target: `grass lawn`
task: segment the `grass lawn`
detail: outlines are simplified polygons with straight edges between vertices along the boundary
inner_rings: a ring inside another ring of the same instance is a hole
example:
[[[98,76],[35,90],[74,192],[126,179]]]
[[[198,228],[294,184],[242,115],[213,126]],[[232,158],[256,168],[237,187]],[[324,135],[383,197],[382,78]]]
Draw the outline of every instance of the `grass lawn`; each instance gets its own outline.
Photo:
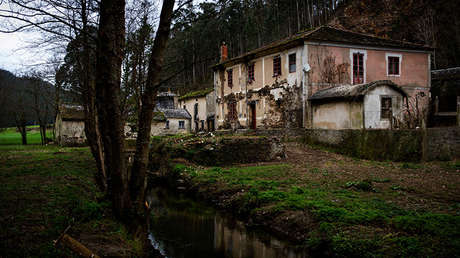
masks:
[[[74,256],[63,247],[55,248],[52,241],[58,238],[61,233],[68,225],[72,225],[67,234],[80,241],[91,250],[101,255],[115,255],[130,256],[133,244],[126,240],[126,233],[123,227],[111,218],[109,203],[97,201],[101,195],[94,183],[92,173],[96,168],[88,148],[63,148],[55,146],[42,146],[0,145],[0,215],[0,257],[51,257]]]
[[[328,255],[352,257],[398,256],[407,257],[455,257],[460,249],[460,211],[459,166],[458,162],[421,164],[386,162],[375,162],[344,157],[319,150],[312,150],[304,152],[297,150],[287,154],[289,159],[283,162],[227,167],[206,168],[180,164],[175,165],[175,172],[183,174],[188,178],[192,188],[223,208],[230,210],[254,224],[262,226],[296,240],[314,250],[327,250]]]
[[[16,131],[16,128],[12,127],[0,130],[0,145],[18,145],[22,143],[22,139],[20,133]],[[38,126],[29,126],[26,128],[30,129],[27,133],[27,143],[32,145],[35,144],[41,144],[40,134]],[[52,132],[51,130],[47,130],[47,136],[48,138],[52,138]]]

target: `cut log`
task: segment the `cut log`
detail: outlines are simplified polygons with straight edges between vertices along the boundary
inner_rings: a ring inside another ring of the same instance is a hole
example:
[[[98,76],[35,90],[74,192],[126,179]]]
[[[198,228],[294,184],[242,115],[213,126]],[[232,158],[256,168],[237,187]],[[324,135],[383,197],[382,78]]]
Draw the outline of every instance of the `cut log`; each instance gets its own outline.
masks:
[[[76,253],[83,257],[88,257],[99,258],[99,256],[87,248],[82,244],[65,233],[60,240],[60,243],[65,246],[69,248]]]

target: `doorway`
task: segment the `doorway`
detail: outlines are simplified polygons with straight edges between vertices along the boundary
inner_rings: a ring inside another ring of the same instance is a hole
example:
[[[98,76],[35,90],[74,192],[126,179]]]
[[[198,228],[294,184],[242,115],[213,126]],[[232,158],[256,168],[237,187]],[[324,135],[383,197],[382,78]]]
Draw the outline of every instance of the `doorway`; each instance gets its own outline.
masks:
[[[252,103],[249,103],[250,123],[250,129],[256,129],[256,106],[255,102],[250,102]]]

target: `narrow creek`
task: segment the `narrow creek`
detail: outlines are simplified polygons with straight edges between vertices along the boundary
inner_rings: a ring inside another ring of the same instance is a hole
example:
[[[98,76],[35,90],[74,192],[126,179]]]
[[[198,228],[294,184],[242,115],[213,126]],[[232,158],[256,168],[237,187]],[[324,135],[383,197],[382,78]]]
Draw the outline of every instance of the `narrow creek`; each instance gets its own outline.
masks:
[[[224,257],[243,258],[249,257],[260,258],[283,257],[295,258],[308,257],[305,251],[278,239],[265,233],[247,229],[243,223],[217,211],[205,204],[163,188],[155,188],[150,193],[148,198],[152,209],[152,216],[150,224],[150,233],[149,238],[154,248],[166,257],[171,258],[195,257],[206,258]]]

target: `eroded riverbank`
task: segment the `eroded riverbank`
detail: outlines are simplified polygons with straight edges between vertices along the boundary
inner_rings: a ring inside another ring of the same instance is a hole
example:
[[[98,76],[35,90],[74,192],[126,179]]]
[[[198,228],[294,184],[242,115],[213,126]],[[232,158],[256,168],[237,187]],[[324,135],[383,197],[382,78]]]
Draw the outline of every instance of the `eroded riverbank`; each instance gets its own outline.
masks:
[[[281,162],[243,165],[235,165],[231,167],[201,167],[177,161],[168,177],[174,186],[188,195],[207,202],[218,209],[235,216],[251,228],[263,229],[281,239],[288,240],[307,249],[310,255],[347,256],[418,256],[422,255],[442,257],[455,256],[456,251],[460,246],[460,221],[458,205],[460,199],[458,189],[452,186],[458,185],[459,175],[454,163],[426,163],[420,164],[385,162],[374,162],[349,158],[319,150],[295,150],[299,153],[288,153],[289,159]],[[439,183],[443,191],[432,186]]]

